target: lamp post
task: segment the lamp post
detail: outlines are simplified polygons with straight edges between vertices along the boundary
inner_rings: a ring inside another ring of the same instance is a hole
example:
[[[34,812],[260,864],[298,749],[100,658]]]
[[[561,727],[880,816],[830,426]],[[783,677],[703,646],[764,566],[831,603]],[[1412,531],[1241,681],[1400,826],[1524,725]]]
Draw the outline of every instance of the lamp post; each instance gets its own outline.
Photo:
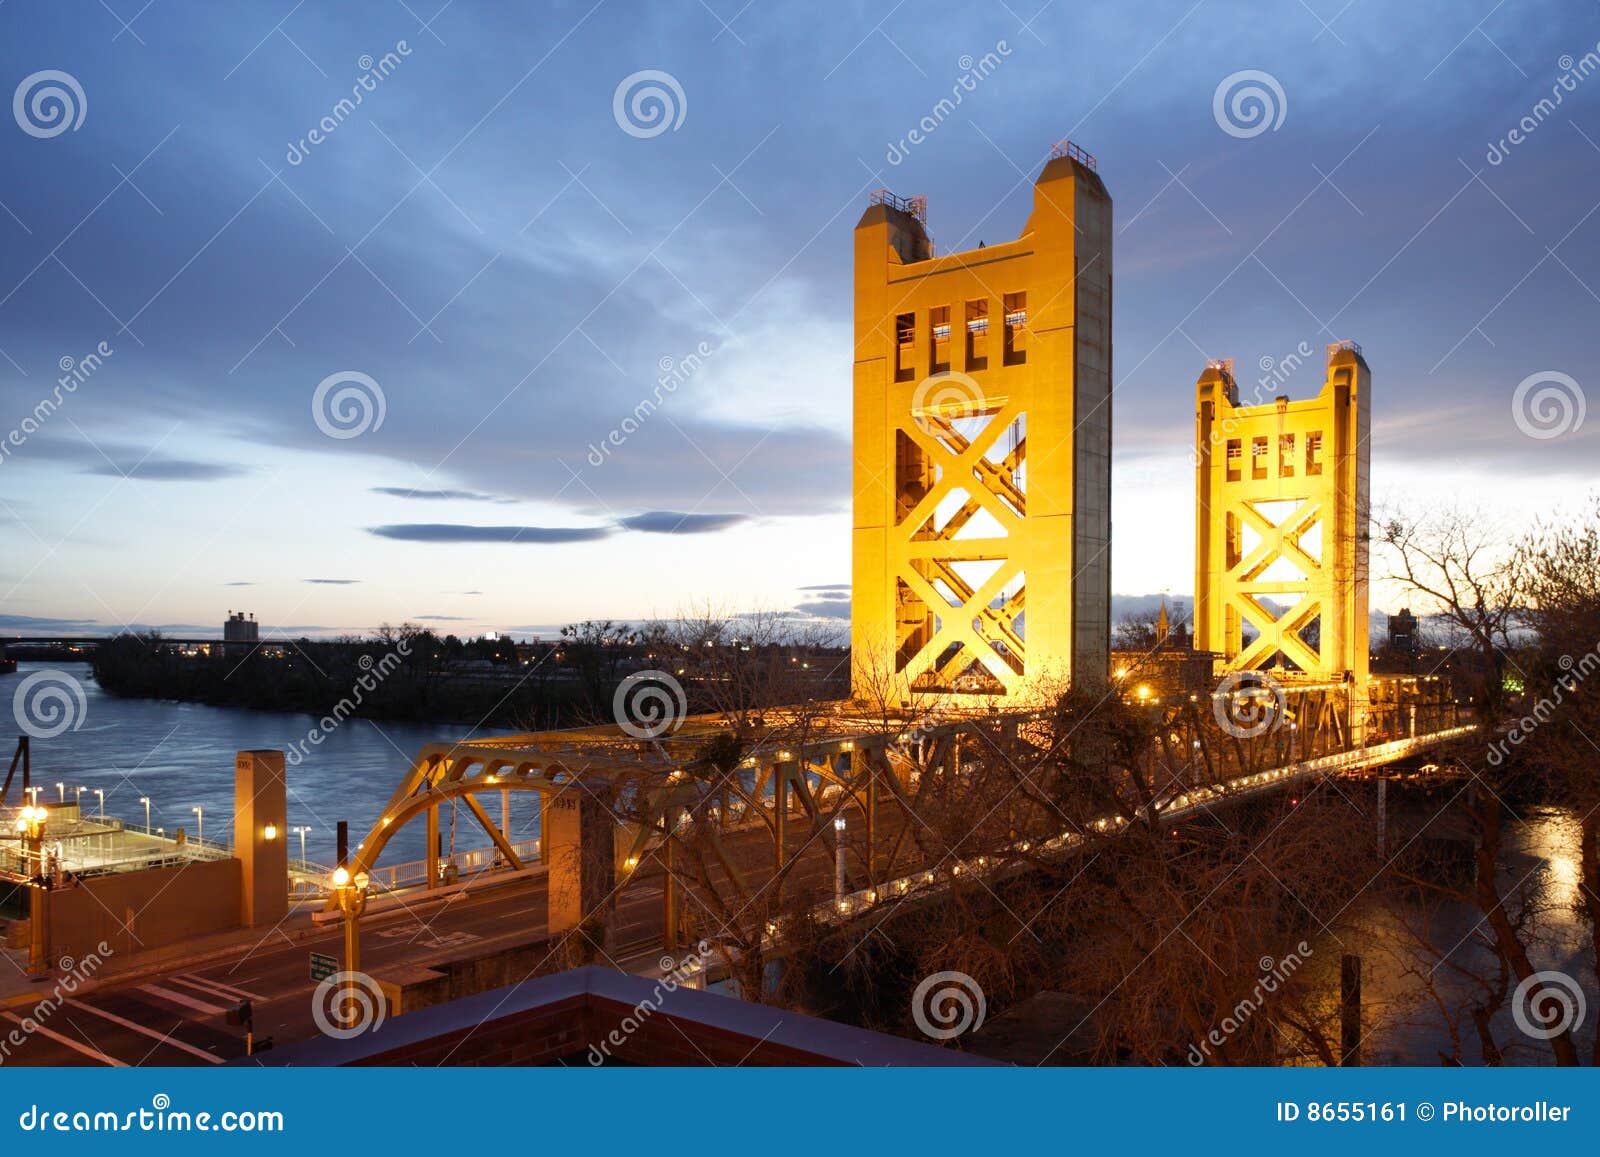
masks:
[[[331,883],[340,910],[344,917],[344,971],[347,975],[344,990],[354,998],[357,985],[355,975],[360,969],[359,919],[366,906],[370,876],[365,872],[358,872],[352,875],[342,863],[332,874]]]
[[[75,800],[80,810],[80,816],[81,814],[81,797],[85,790],[89,790],[84,786],[80,785],[75,788]]]
[[[103,819],[105,814],[104,811],[104,793],[103,789],[94,789],[97,799],[97,813],[99,818]]]
[[[300,842],[301,860],[303,864],[306,860],[306,835],[312,829],[307,826],[300,826],[289,829],[293,832],[299,835]]]
[[[58,802],[64,803],[64,796],[65,786],[64,782],[57,781],[56,785],[58,789]]]
[[[842,908],[844,903],[845,887],[845,852],[844,833],[846,829],[846,818],[841,815],[835,818],[833,824],[836,835],[835,880],[836,904]]]
[[[30,878],[30,946],[28,970],[31,975],[41,975],[48,971],[48,911],[49,881],[45,877],[43,861],[42,842],[48,813],[43,807],[27,805],[20,809],[16,823],[16,830],[26,843],[27,872]]]
[[[197,829],[196,836],[197,842],[203,843],[203,808],[199,806],[191,807],[191,812],[197,816]]]
[[[151,830],[151,817],[150,812],[151,802],[149,796],[141,796],[138,801],[144,806],[146,821],[146,831],[148,835]]]

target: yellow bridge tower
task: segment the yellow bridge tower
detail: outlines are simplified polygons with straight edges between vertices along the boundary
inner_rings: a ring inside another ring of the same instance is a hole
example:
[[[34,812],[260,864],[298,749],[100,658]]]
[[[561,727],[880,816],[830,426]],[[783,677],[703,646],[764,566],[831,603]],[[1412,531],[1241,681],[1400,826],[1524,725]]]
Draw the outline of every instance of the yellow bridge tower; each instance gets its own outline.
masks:
[[[1108,674],[1110,515],[1112,203],[1091,156],[1063,141],[1035,183],[1033,210],[1019,239],[936,257],[926,226],[926,202],[879,193],[855,229],[854,494],[852,644],[854,694],[904,703],[924,694],[985,697],[978,702],[1019,702],[1036,686],[1068,680],[1103,682]]]
[[[1295,403],[1283,396],[1261,404],[1241,405],[1230,362],[1212,362],[1197,382],[1197,484],[1195,648],[1221,653],[1224,670],[1286,669],[1366,688],[1368,669],[1368,523],[1370,372],[1358,346],[1351,341],[1329,346],[1326,381],[1316,398]],[[1246,623],[1255,635],[1246,646]]]

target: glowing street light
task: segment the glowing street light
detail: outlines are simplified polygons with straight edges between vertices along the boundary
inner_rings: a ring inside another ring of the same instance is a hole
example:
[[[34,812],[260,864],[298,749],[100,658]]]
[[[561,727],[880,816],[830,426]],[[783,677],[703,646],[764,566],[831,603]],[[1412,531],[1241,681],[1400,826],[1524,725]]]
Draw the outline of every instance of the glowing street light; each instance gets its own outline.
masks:
[[[198,842],[203,842],[203,808],[199,806],[191,807],[191,812],[197,816],[197,829],[196,838]]]
[[[151,801],[148,796],[141,796],[138,801],[144,806],[146,821],[146,828],[147,834],[151,829],[151,814],[150,816]]]
[[[97,813],[100,818],[104,819],[104,791],[101,789],[94,789],[98,803],[98,808]]]
[[[301,859],[303,863],[306,859],[306,834],[313,829],[307,826],[299,826],[289,829],[294,833],[298,834],[300,839],[300,843]]]
[[[64,803],[65,783],[58,781],[56,784],[58,791],[59,802]]]
[[[842,814],[834,819],[833,824],[836,835],[835,880],[836,904],[842,909],[844,905],[845,887],[845,850],[844,835],[846,828],[846,818]]]

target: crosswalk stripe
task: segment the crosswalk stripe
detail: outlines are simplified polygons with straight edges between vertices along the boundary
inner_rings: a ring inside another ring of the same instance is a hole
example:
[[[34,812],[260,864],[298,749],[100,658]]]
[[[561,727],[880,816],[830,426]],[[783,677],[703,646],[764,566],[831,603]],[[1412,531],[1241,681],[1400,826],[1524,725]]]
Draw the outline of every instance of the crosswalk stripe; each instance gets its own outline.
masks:
[[[97,1015],[146,1036],[191,1054],[212,1064],[223,1064],[223,1058],[165,1034],[161,1033],[98,1007],[75,999],[68,999],[65,1003],[71,1006]]]
[[[190,996],[153,984],[145,984],[138,987],[142,991],[210,1015],[223,1014],[228,1010],[224,1007],[201,1001]]]
[[[267,998],[213,979],[191,974],[171,975],[168,979],[211,995],[218,995],[238,1000],[265,1001]]]
[[[81,1042],[56,1032],[42,1025],[35,1023],[34,1031],[107,1065],[114,1067],[128,1067],[127,1063],[110,1056]],[[7,1010],[3,1015],[8,1019],[20,1026],[25,1026],[24,1019]]]

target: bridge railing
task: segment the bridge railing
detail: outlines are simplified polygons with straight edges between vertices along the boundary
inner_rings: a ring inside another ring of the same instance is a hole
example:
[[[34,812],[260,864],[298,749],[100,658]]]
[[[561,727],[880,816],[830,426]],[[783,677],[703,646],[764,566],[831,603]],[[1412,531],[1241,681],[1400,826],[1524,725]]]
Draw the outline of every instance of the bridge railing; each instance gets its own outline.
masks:
[[[428,860],[421,859],[385,866],[376,866],[369,871],[370,891],[379,893],[426,886],[428,882]],[[457,880],[468,880],[507,866],[499,849],[493,845],[438,857],[437,862],[445,872],[453,866]],[[306,862],[291,862],[289,874],[291,899],[319,899],[328,896],[328,881],[334,869]],[[511,843],[512,850],[526,867],[540,859],[540,839],[534,838]]]

